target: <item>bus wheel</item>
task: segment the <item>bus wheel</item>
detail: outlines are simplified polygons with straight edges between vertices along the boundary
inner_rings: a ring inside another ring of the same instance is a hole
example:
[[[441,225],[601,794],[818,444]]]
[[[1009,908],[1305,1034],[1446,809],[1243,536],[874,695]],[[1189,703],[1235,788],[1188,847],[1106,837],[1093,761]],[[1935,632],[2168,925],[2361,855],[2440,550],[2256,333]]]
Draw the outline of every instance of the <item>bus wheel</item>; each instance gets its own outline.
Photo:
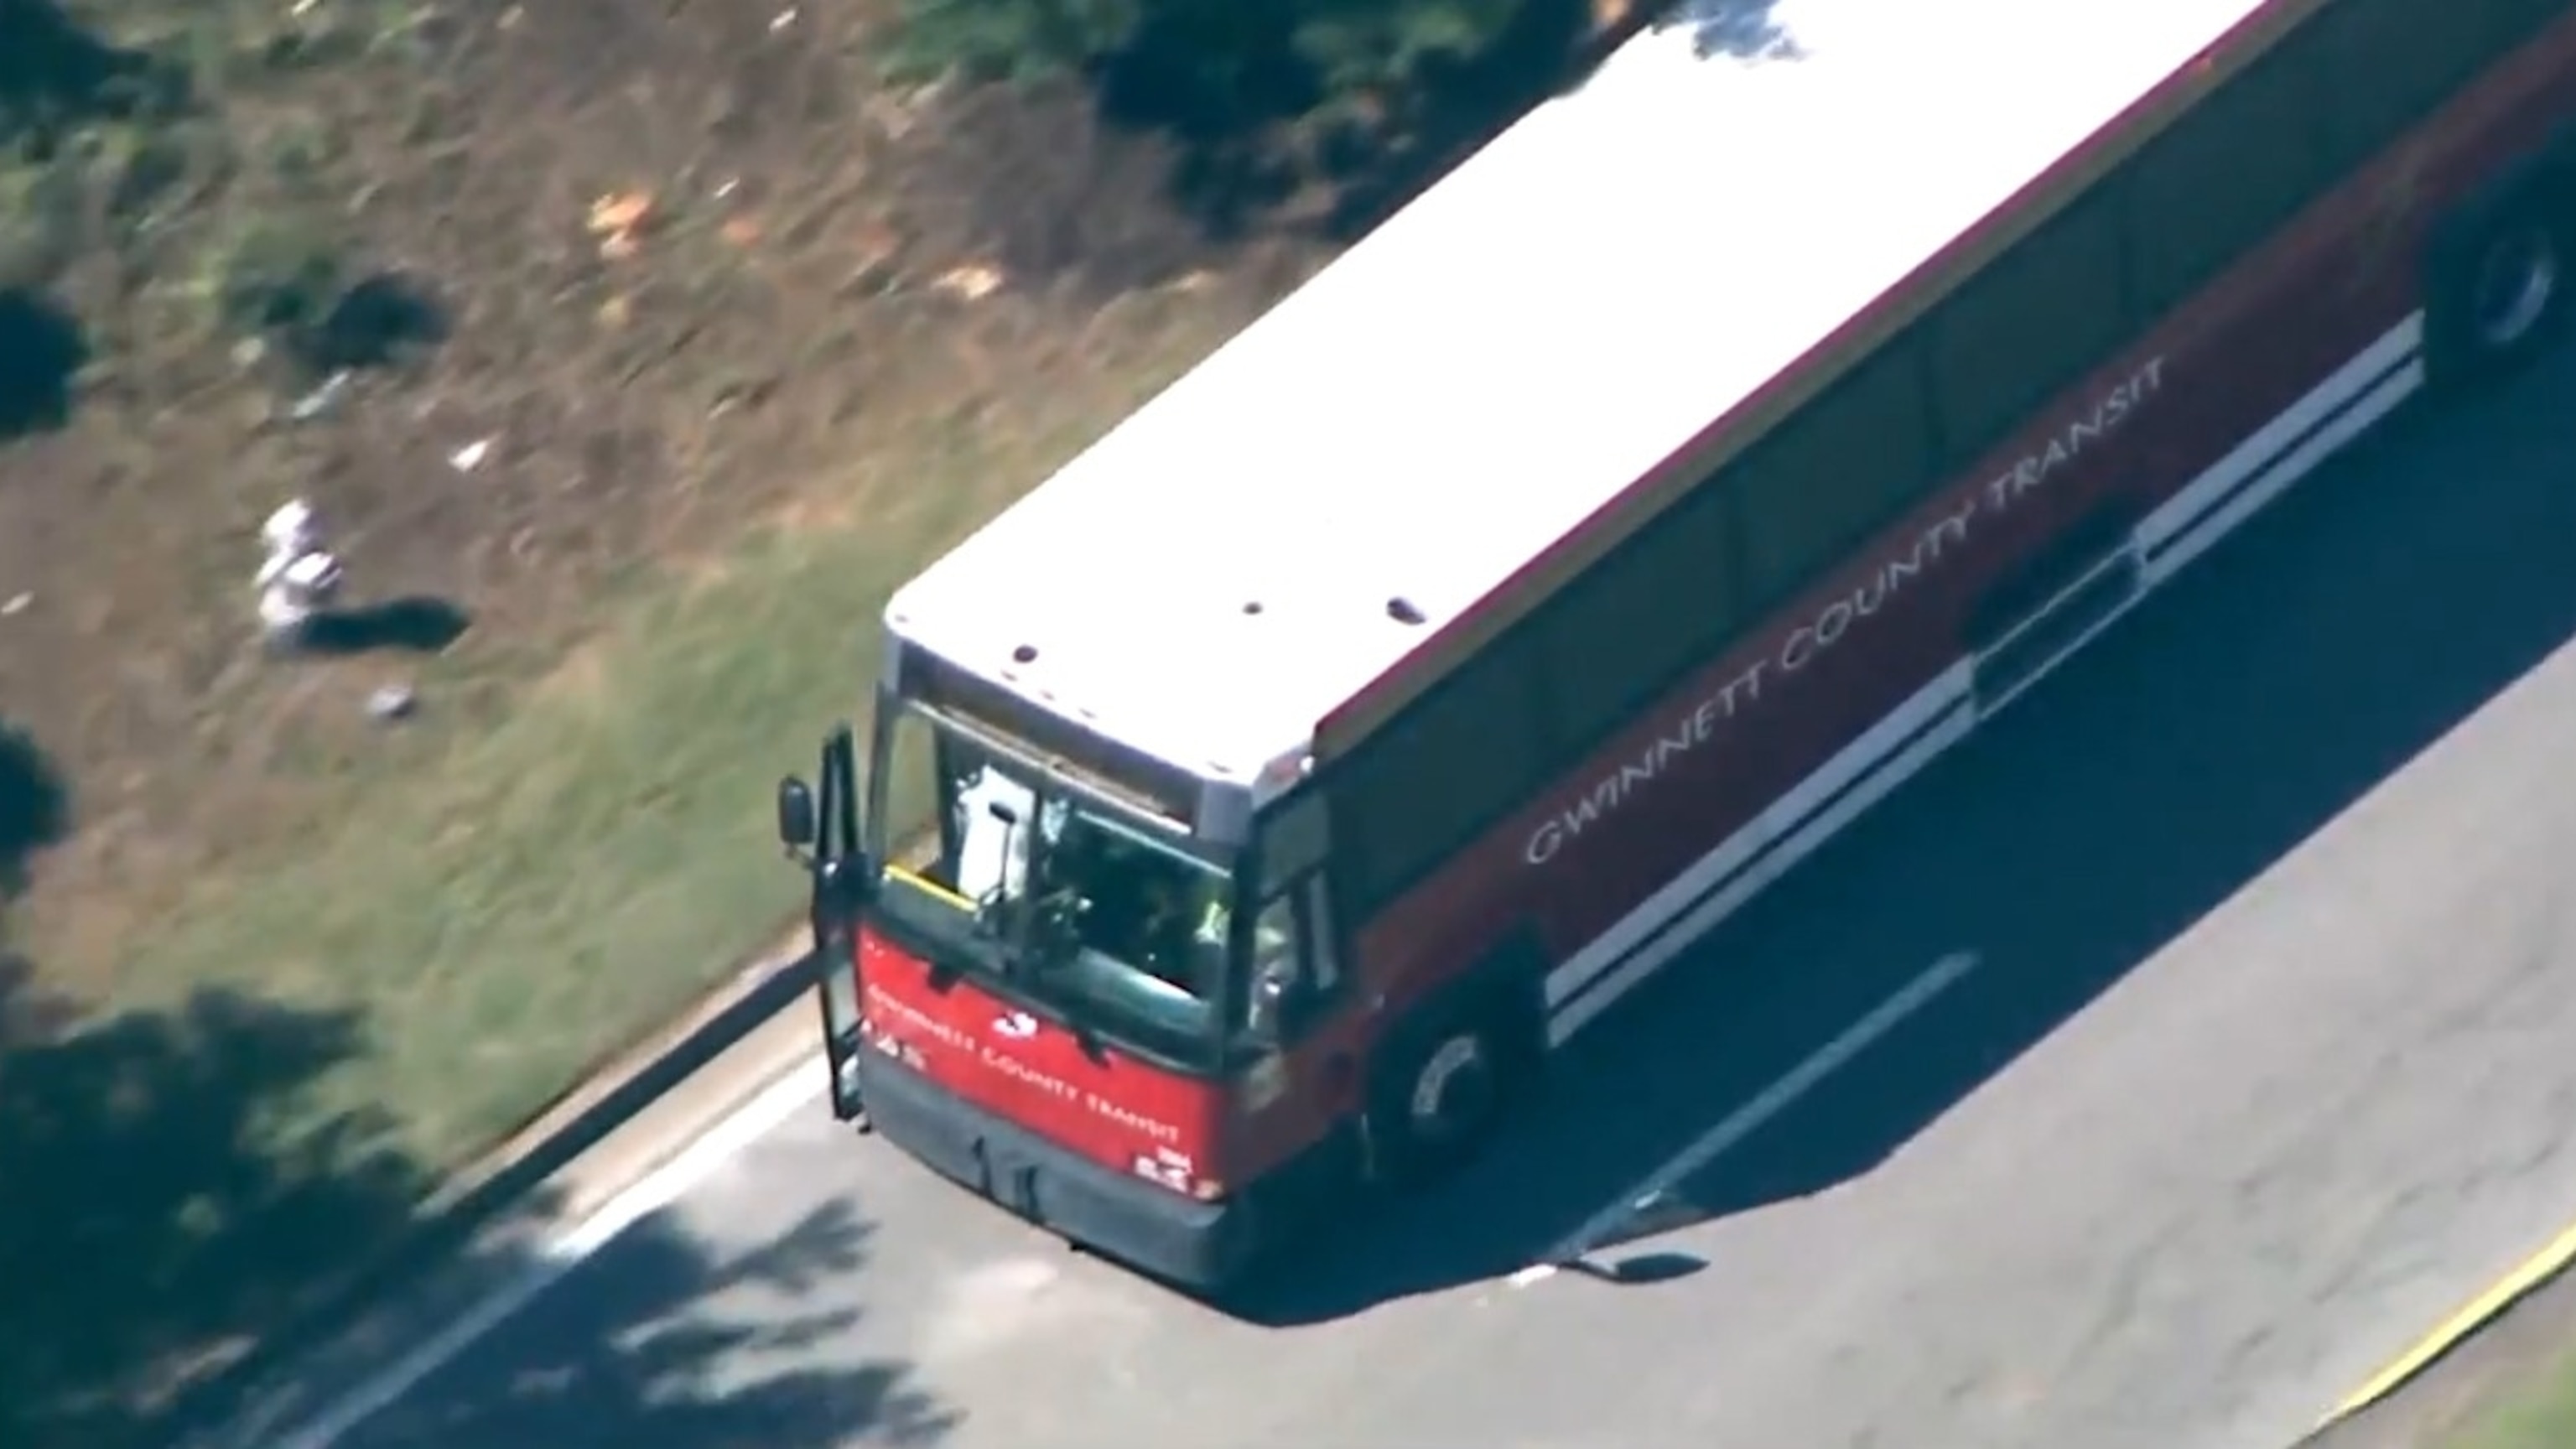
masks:
[[[2529,359],[2555,334],[2567,311],[2569,253],[2567,220],[2551,194],[2536,188],[2514,195],[2491,209],[2463,216],[2451,242],[2438,250],[2428,311],[2427,359],[2440,380],[2454,381],[2498,374]]]
[[[1376,1175],[1393,1186],[1410,1187],[1442,1176],[1470,1160],[1493,1134],[1510,1099],[1516,1060],[1505,1034],[1488,1020],[1462,1015],[1430,1031],[1410,1050],[1395,1054],[1370,1111],[1371,1147]]]

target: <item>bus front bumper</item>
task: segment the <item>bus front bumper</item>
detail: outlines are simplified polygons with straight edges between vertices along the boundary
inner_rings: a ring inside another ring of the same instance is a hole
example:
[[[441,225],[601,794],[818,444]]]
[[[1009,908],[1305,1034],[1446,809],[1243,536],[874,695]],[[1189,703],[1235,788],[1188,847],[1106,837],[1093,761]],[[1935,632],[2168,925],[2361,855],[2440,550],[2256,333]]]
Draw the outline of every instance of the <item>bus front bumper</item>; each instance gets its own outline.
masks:
[[[922,1075],[878,1053],[862,1051],[852,1061],[872,1129],[934,1170],[1060,1237],[1196,1293],[1214,1293],[1235,1281],[1261,1247],[1248,1204],[1232,1201],[1203,1203],[1097,1164],[959,1098]]]

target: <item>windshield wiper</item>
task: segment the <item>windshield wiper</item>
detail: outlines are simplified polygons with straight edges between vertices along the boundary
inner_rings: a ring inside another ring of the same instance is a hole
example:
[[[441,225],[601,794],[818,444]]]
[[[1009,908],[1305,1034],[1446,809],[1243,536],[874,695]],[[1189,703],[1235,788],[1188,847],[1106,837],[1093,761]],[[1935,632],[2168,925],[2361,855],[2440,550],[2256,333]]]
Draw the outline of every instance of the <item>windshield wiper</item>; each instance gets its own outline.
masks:
[[[1008,947],[1017,947],[1015,922],[1005,917],[1017,902],[1011,891],[1011,869],[1022,823],[1019,813],[1005,801],[996,799],[987,802],[986,813],[1005,828],[1000,850],[1000,866],[994,884],[980,894],[976,902],[975,923],[979,933]],[[1007,949],[1002,953],[1006,969],[1012,953]],[[1028,866],[1022,866],[1023,882],[1027,878]]]

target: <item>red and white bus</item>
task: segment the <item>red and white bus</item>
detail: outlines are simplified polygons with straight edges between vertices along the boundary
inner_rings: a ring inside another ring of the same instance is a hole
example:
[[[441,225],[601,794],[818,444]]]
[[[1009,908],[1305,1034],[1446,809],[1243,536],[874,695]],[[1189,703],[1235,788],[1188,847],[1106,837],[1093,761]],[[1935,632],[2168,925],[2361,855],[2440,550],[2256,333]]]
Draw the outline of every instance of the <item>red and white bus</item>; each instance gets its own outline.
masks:
[[[2563,313],[2576,151],[2576,0],[1777,0],[1757,26],[1716,11],[1640,35],[1577,90],[1536,110],[893,599],[864,770],[847,729],[829,738],[819,790],[782,785],[780,830],[811,863],[835,1101],[935,1168],[1062,1236],[1206,1291],[1368,1182],[1416,1180],[1486,1140],[1557,1045],[2421,386],[2472,384],[2530,353]],[[890,798],[936,798],[936,840],[890,865]]]

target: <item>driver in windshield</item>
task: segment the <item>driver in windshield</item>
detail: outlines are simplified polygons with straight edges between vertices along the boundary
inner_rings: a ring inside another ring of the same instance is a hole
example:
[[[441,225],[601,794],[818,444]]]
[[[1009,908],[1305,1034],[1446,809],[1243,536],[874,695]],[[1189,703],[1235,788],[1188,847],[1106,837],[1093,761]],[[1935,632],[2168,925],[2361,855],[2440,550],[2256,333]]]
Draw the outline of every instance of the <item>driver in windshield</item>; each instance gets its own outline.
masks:
[[[1143,847],[1112,838],[1100,841],[1085,865],[1090,895],[1097,905],[1093,929],[1084,933],[1098,949],[1141,967],[1175,987],[1200,995],[1211,978],[1208,970],[1221,963],[1227,918],[1220,893],[1194,878],[1197,874]]]
[[[1151,903],[1145,920],[1143,964],[1163,979],[1196,995],[1204,995],[1213,971],[1221,966],[1226,930],[1226,914],[1222,899],[1193,873],[1179,871],[1160,861],[1154,863]]]

